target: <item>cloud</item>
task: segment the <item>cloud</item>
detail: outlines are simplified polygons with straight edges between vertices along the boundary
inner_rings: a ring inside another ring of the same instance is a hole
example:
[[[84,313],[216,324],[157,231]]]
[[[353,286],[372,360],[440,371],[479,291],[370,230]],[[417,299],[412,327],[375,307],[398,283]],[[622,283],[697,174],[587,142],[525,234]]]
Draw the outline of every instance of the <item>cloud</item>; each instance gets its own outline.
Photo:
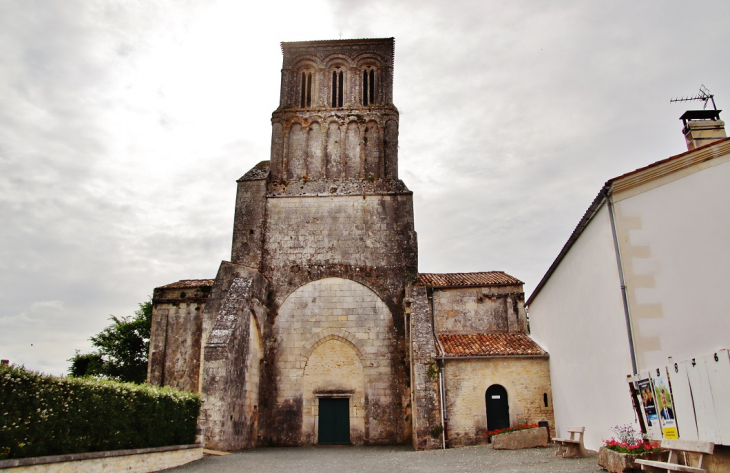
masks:
[[[714,27],[686,16],[686,4],[677,1],[598,4],[565,0],[538,5],[533,2],[479,2],[459,0],[452,2],[369,2],[355,6],[349,1],[332,1],[337,21],[350,36],[396,36],[395,101],[401,113],[400,162],[401,175],[415,195],[416,227],[419,233],[419,264],[422,271],[506,270],[525,281],[528,294],[534,288],[605,180],[685,150],[677,118],[684,110],[669,105],[669,98],[711,79],[718,95],[723,92],[722,66],[711,59],[716,48],[707,46],[706,34],[714,44],[721,44],[721,26]],[[703,6],[726,16],[729,6],[721,2],[703,2]]]
[[[15,315],[0,316],[0,325],[12,326],[29,325],[43,325],[42,321],[31,319],[26,312],[22,312]]]
[[[63,301],[59,300],[55,300],[51,301],[44,301],[34,302],[31,306],[31,311],[41,310],[50,311],[58,311],[63,310],[64,306]]]
[[[345,0],[248,4],[234,0],[119,2],[94,1],[32,2],[13,0],[0,4],[0,274],[0,357],[60,374],[75,349],[89,349],[88,338],[108,324],[109,314],[130,315],[157,287],[180,279],[214,277],[220,260],[229,258],[236,179],[269,155],[271,112],[278,106],[282,41],[362,37],[396,37],[394,100],[400,111],[400,173],[414,195],[421,271],[470,271],[502,269],[525,281],[528,294],[533,289],[606,179],[683,151],[678,117],[684,110],[668,103],[669,97],[692,93],[702,82],[715,92],[719,106],[730,93],[726,84],[730,67],[717,60],[730,3],[700,1],[695,8],[715,13],[701,22],[687,14],[686,4],[674,1],[592,3],[568,0],[547,3],[427,0],[350,2]]]

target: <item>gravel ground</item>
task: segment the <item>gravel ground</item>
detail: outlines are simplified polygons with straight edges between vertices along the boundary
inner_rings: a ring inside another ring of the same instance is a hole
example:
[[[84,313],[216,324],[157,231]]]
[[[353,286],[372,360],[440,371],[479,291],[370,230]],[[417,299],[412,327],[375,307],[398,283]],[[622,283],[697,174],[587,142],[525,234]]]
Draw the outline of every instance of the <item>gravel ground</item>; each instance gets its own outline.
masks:
[[[400,473],[423,472],[433,473],[445,471],[461,473],[508,472],[528,473],[549,472],[577,472],[584,473],[605,471],[598,467],[596,454],[580,459],[564,459],[554,455],[556,447],[505,451],[495,451],[489,446],[466,447],[442,450],[415,452],[408,446],[391,447],[317,447],[263,448],[243,451],[224,456],[209,456],[184,466],[164,471],[187,473],[210,472],[222,473],[243,472],[249,473],[270,472],[301,473],[327,473],[359,471],[370,472]]]

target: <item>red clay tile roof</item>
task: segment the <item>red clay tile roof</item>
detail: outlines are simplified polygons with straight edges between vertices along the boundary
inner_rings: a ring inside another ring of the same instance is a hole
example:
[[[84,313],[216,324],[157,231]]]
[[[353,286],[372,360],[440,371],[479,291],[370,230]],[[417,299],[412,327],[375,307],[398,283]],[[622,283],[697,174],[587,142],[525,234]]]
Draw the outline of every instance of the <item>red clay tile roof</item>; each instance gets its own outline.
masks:
[[[526,334],[522,333],[490,333],[486,334],[467,334],[463,335],[443,334],[437,336],[444,349],[446,357],[490,356],[547,356],[547,353]]]
[[[213,286],[214,279],[191,279],[189,280],[181,280],[177,282],[162,286],[160,288],[190,288],[208,286]]]
[[[435,287],[477,287],[501,285],[514,285],[523,284],[523,282],[501,271],[492,271],[488,272],[460,273],[420,273],[416,285]]]

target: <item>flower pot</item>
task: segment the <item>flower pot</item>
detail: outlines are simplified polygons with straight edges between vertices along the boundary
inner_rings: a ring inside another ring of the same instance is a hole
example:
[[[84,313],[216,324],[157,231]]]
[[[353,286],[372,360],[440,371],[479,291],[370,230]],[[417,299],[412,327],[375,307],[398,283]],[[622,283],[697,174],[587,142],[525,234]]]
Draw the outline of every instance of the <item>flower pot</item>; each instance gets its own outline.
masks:
[[[494,435],[490,438],[495,450],[506,449],[518,449],[540,447],[547,447],[548,440],[547,435],[547,429],[539,427]]]
[[[623,453],[611,450],[604,446],[599,449],[598,456],[598,465],[612,473],[633,472],[637,472],[641,471],[641,466],[635,463],[635,459],[643,459],[661,461],[666,461],[668,457],[668,452],[664,451],[656,452],[647,452],[639,454],[635,454]]]

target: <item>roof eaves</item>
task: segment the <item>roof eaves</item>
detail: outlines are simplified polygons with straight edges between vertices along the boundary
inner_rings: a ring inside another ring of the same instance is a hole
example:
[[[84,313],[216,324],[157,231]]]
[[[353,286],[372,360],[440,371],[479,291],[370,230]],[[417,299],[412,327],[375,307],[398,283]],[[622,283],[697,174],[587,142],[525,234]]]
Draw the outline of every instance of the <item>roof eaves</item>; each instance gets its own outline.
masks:
[[[435,289],[466,288],[469,287],[493,287],[523,285],[524,282],[502,271],[489,271],[487,272],[457,273],[419,273],[417,280],[415,285],[428,287]]]

